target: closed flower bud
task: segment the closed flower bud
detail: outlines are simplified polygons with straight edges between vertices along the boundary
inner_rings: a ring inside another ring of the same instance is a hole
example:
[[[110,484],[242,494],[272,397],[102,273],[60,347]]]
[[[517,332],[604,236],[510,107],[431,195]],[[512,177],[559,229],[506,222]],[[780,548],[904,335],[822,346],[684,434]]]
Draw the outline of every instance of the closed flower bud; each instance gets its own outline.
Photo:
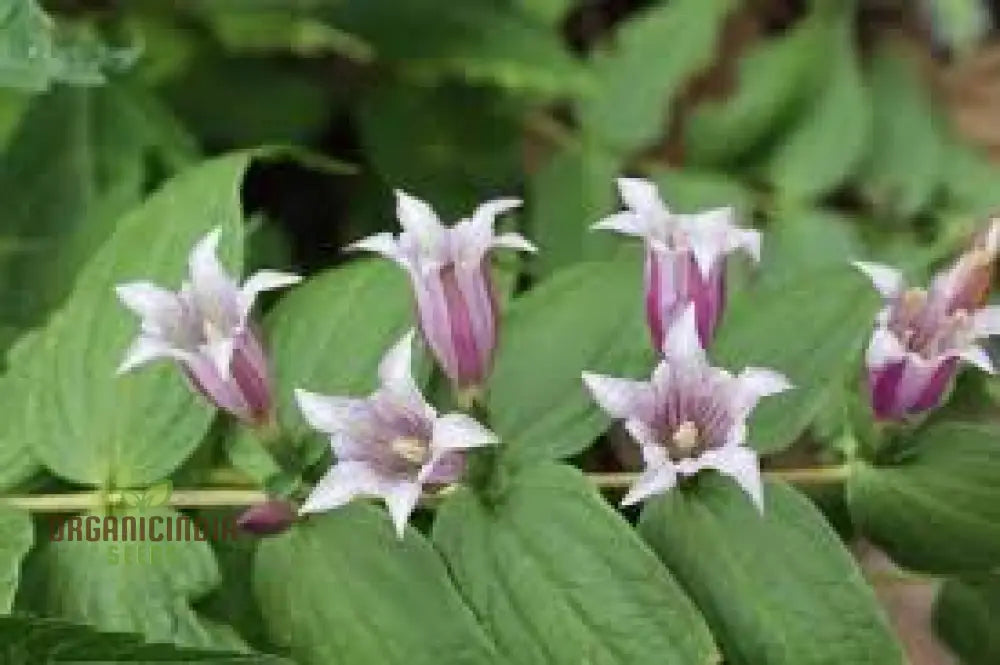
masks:
[[[255,273],[240,288],[225,270],[216,255],[221,231],[216,230],[200,241],[192,251],[189,261],[190,276],[176,293],[147,282],[128,283],[116,287],[116,293],[125,306],[141,317],[141,332],[129,349],[118,371],[122,373],[156,359],[169,358],[177,363],[193,387],[215,405],[248,423],[257,424],[269,419],[272,400],[267,358],[250,319],[252,306],[259,293],[299,282],[299,276],[266,270]]]
[[[506,248],[534,252],[535,247],[517,233],[495,234],[494,223],[497,216],[521,205],[517,199],[501,199],[487,202],[478,207],[470,218],[461,220],[452,227],[445,227],[427,204],[402,192],[396,192],[398,218],[404,231],[398,237],[383,232],[353,244],[350,248],[373,251],[389,258],[405,269],[412,284],[422,334],[442,369],[457,388],[463,391],[474,390],[483,385],[490,372],[498,334],[498,310],[490,263],[490,251],[495,248]]]
[[[725,274],[728,255],[741,249],[759,261],[760,237],[759,232],[735,227],[735,211],[727,206],[696,214],[679,214],[669,211],[661,199],[654,184],[641,179],[623,178],[618,180],[619,191],[627,209],[599,221],[592,227],[644,238],[645,244],[644,290],[647,321],[654,347],[658,350],[663,346],[665,333],[690,304],[694,306],[698,334],[702,344],[706,346],[711,342],[725,305]]]
[[[250,534],[258,536],[268,536],[280,534],[289,529],[297,517],[295,508],[288,500],[274,499],[250,507],[237,518],[237,526],[242,530]]]

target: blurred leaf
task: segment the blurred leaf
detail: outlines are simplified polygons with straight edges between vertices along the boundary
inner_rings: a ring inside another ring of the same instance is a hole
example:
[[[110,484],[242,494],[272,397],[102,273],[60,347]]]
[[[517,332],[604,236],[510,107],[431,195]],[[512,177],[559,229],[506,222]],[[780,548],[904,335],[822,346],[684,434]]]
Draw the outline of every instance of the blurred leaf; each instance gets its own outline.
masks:
[[[992,24],[989,4],[978,0],[925,0],[921,4],[928,17],[933,36],[938,45],[962,55],[966,55],[973,51],[983,37],[989,33]]]
[[[771,368],[786,374],[795,388],[763,401],[754,411],[750,424],[748,443],[762,453],[774,453],[791,446],[821,409],[831,390],[850,373],[859,373],[862,345],[873,324],[878,305],[877,295],[867,282],[847,264],[837,269],[796,274],[781,284],[742,292],[731,302],[711,352],[715,359],[736,370],[749,366]]]
[[[15,595],[19,585],[21,564],[34,542],[34,529],[30,515],[24,512],[0,509],[0,614],[7,614],[12,611]],[[0,638],[3,634],[2,623],[0,623]],[[0,644],[6,642],[0,639]]]
[[[718,655],[706,626],[689,600],[654,555],[576,469],[549,465],[526,469],[512,479],[498,505],[488,507],[469,491],[447,499],[435,522],[434,537],[464,597],[496,641],[501,653],[520,665],[575,665],[587,662],[624,665],[682,665],[717,662]]]
[[[25,388],[29,393],[22,431],[38,458],[57,475],[80,484],[124,488],[149,485],[167,476],[198,446],[215,412],[192,392],[177,368],[165,362],[120,377],[115,372],[138,329],[138,321],[116,300],[114,285],[144,279],[176,288],[185,272],[191,246],[213,228],[222,228],[222,252],[231,270],[238,274],[242,251],[241,183],[253,154],[233,153],[205,162],[182,172],[119,221],[113,234],[85,265],[65,306],[55,314],[23,360],[23,369],[30,378]]]
[[[861,462],[855,466],[848,483],[848,494],[852,516],[858,529],[904,567],[938,573],[974,572],[995,570],[1000,564],[1000,496],[1000,430],[993,424],[938,422],[910,436],[904,459],[892,466],[870,466]]]
[[[908,51],[902,45],[889,42],[882,45],[871,61],[869,80],[873,110],[872,143],[862,176],[865,192],[876,208],[887,211],[897,217],[907,218],[927,208],[940,183],[944,148],[936,114],[924,77],[919,72],[915,54]]]
[[[978,217],[996,213],[1000,205],[1000,167],[993,163],[987,154],[975,148],[958,143],[953,143],[945,147],[944,160],[944,174],[946,191],[950,202],[960,211],[973,216]]]
[[[726,662],[735,665],[826,665],[836,663],[859,665],[903,665],[903,656],[873,594],[850,555],[818,510],[804,497],[784,484],[768,482],[764,488],[765,508],[762,516],[732,480],[710,473],[702,473],[692,488],[679,488],[647,504],[638,527],[702,611],[722,649]]]
[[[783,35],[761,42],[738,62],[737,88],[729,97],[718,101],[709,101],[694,109],[685,121],[685,159],[692,165],[714,167],[732,165],[752,152],[777,131],[816,91],[822,83],[816,73],[825,70],[831,22],[821,6]]]
[[[287,662],[272,656],[180,648],[172,645],[147,643],[138,635],[127,633],[98,632],[92,628],[53,619],[19,614],[0,618],[0,655],[6,663],[112,662],[117,663],[140,662],[182,662],[186,663],[209,662],[217,664],[250,663],[261,665],[280,665]]]
[[[583,144],[562,149],[531,175],[528,185],[528,225],[531,239],[541,249],[534,263],[538,273],[544,275],[569,264],[584,259],[606,259],[613,255],[618,240],[605,232],[592,232],[590,226],[614,210],[616,199],[614,180],[620,168],[619,160],[590,144]]]
[[[284,434],[293,442],[309,435],[322,451],[328,447],[328,439],[315,434],[305,423],[295,403],[293,390],[300,388],[324,394],[361,396],[376,388],[378,364],[388,350],[412,325],[413,305],[405,273],[387,261],[365,260],[327,271],[311,278],[282,298],[266,319],[266,333],[270,347],[279,419]],[[254,434],[245,428],[238,428],[232,444],[235,464],[255,477],[264,478],[278,471],[266,457],[261,457]]]
[[[576,5],[581,4],[579,0],[507,0],[513,5],[518,8],[528,16],[535,18],[547,25],[558,27]]]
[[[356,109],[361,141],[367,157],[387,188],[401,188],[429,201],[446,219],[467,215],[483,200],[505,194],[505,190],[513,186],[520,174],[520,119],[511,104],[490,90],[455,87],[427,89],[396,84],[382,86],[368,92]],[[385,208],[387,215],[391,210],[391,200],[387,195]]]
[[[736,179],[726,174],[683,168],[681,169],[660,169],[651,174],[652,179],[657,183],[664,199],[670,209],[678,212],[687,213],[701,212],[708,208],[731,206],[735,208],[742,219],[749,219],[754,209],[752,192]]]
[[[166,86],[165,93],[171,105],[188,126],[208,145],[225,148],[246,148],[267,144],[301,144],[316,138],[324,132],[330,116],[330,94],[326,88],[327,83],[317,74],[279,62],[262,58],[227,59],[222,58],[203,58],[183,76],[174,79]]]
[[[768,224],[763,245],[761,266],[755,271],[757,288],[777,287],[781,284],[790,284],[804,275],[835,268],[845,268],[851,261],[865,256],[853,219],[833,211],[816,208],[796,209],[777,211]]]
[[[853,174],[866,153],[871,130],[871,115],[866,89],[859,70],[855,49],[854,18],[854,2],[834,3],[838,8],[836,14],[828,19],[833,22],[826,34],[830,37],[823,41],[823,50],[829,64],[821,89],[815,94],[812,103],[803,108],[803,114],[778,141],[763,165],[764,177],[774,185],[781,197],[795,201],[816,199],[835,189]]]
[[[35,0],[0,0],[0,86],[38,92],[45,90],[54,82],[64,82],[79,85],[100,85],[106,81],[103,70],[107,68],[121,69],[131,64],[139,54],[134,49],[112,49],[99,42],[89,26],[58,23],[44,13]]]
[[[191,140],[157,101],[132,84],[115,82],[101,88],[72,88],[60,86],[34,99],[0,161],[0,197],[5,202],[4,223],[0,238],[19,243],[22,249],[0,257],[0,286],[6,294],[1,320],[11,327],[20,329],[39,324],[66,297],[78,272],[97,247],[111,235],[121,214],[138,203],[152,182],[192,160],[195,150]]]
[[[587,448],[609,425],[608,418],[596,407],[582,384],[581,371],[593,371],[619,376],[641,376],[649,373],[653,355],[642,312],[642,268],[636,261],[626,260],[613,263],[581,263],[559,271],[513,301],[506,321],[488,397],[491,424],[503,442],[504,453],[515,466],[572,456]]]
[[[246,646],[229,627],[214,624],[196,613],[189,604],[209,592],[219,581],[218,569],[208,542],[182,538],[184,529],[193,529],[187,518],[166,507],[137,511],[122,511],[113,515],[115,531],[104,530],[106,516],[91,514],[81,516],[83,538],[70,539],[69,527],[64,524],[61,531],[62,539],[48,541],[31,560],[25,576],[30,576],[32,593],[25,594],[25,599],[38,613],[92,626],[101,631],[137,633],[147,640],[191,647],[246,650]],[[146,539],[126,538],[122,519],[127,516],[144,519]],[[174,539],[150,541],[155,534],[163,538],[169,529]],[[87,536],[91,528],[95,529],[96,540]]]
[[[295,659],[304,665],[330,665],[370,663],[384,665],[483,665],[495,662],[492,645],[453,587],[446,568],[432,546],[414,528],[408,528],[404,538],[398,540],[385,512],[357,502],[327,514],[312,518],[282,535],[261,541],[255,563],[254,586],[273,640],[290,648]]]
[[[301,57],[319,56],[328,53],[338,54],[350,60],[368,63],[374,56],[371,46],[359,39],[304,12],[296,11],[292,5],[282,9],[259,9],[234,11],[229,7],[216,9],[207,15],[208,23],[223,46],[233,53],[262,53],[287,51]]]
[[[624,22],[615,35],[613,49],[602,49],[593,56],[593,65],[597,81],[597,92],[581,100],[578,109],[581,123],[586,130],[620,152],[628,153],[653,143],[667,126],[672,98],[690,78],[708,65],[715,56],[717,35],[724,20],[734,6],[733,0],[673,0],[668,3],[656,6]]]
[[[21,430],[25,425],[24,414],[27,408],[31,376],[28,370],[30,363],[23,359],[32,357],[39,335],[35,331],[20,338],[9,350],[9,359],[13,368],[0,376],[0,391],[5,397],[0,403],[0,490],[8,490],[20,484],[32,476],[37,470],[39,465],[30,450],[29,436]]]
[[[491,0],[466,0],[459,2],[444,0],[408,0],[404,4],[393,0],[347,0],[328,7],[329,20],[340,29],[352,33],[372,46],[377,58],[386,60],[426,83],[458,78],[474,83],[483,83],[512,90],[549,95],[577,94],[588,88],[590,81],[584,68],[571,55],[558,34]]]
[[[934,607],[933,620],[937,633],[962,660],[965,665],[993,665],[1000,661],[1000,634],[996,629],[1000,622],[1000,576],[990,575],[965,580],[951,579],[943,584]]]
[[[10,139],[16,130],[29,105],[32,96],[22,91],[0,88],[0,153],[5,151]]]

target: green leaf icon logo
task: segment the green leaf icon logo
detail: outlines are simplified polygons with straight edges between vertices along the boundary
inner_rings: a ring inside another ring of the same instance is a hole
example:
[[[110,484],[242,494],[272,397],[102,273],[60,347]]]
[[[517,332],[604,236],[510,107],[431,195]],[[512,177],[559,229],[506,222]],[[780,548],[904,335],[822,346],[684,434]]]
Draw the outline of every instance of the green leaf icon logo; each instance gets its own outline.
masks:
[[[164,506],[168,504],[172,493],[172,482],[167,479],[148,488],[145,493],[145,507],[151,507]]]

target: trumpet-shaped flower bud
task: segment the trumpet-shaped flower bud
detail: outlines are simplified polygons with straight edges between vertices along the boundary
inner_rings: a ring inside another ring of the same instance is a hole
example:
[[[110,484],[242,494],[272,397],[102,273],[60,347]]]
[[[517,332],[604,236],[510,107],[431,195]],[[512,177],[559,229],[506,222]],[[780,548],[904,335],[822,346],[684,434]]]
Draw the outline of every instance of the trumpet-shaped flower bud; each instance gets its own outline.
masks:
[[[1000,308],[990,306],[966,309],[982,299],[979,294],[974,297],[970,282],[960,278],[969,264],[962,265],[969,258],[963,257],[950,269],[934,278],[930,289],[908,288],[901,273],[893,268],[873,263],[856,262],[855,266],[869,277],[886,302],[876,319],[876,326],[866,353],[866,361],[872,409],[876,418],[883,420],[903,420],[908,416],[927,411],[938,405],[956,373],[959,361],[968,362],[992,374],[995,370],[989,356],[977,342],[983,338],[1000,332]]]
[[[250,313],[257,295],[264,291],[283,287],[299,282],[299,276],[267,270],[256,272],[240,288],[220,263],[216,253],[221,231],[216,229],[200,241],[191,252],[189,260],[190,277],[176,293],[147,282],[135,282],[116,286],[116,293],[126,307],[141,317],[141,332],[128,350],[118,373],[126,372],[155,359],[169,358],[177,362],[194,388],[218,407],[249,423],[256,424],[268,419],[271,408],[271,389],[266,355],[250,321]]]
[[[662,201],[654,184],[643,179],[621,178],[618,182],[619,193],[627,209],[597,222],[592,228],[610,230],[643,238],[645,242],[645,258],[644,279],[646,316],[654,346],[659,350],[663,343],[663,335],[690,304],[694,305],[699,337],[704,347],[711,343],[725,304],[725,277],[727,256],[737,250],[743,250],[755,260],[759,260],[761,240],[759,232],[735,227],[735,210],[729,206],[695,214],[673,214]]]
[[[985,305],[994,274],[994,268],[1000,248],[1000,220],[991,220],[989,228],[973,241],[972,247],[962,254],[951,267],[935,277],[931,285],[931,290],[945,300],[946,306],[950,311],[973,311]]]
[[[236,522],[238,527],[245,532],[258,536],[267,536],[276,535],[284,532],[294,523],[296,516],[295,508],[289,501],[281,499],[273,499],[250,507],[239,516]]]
[[[319,482],[301,509],[301,513],[314,513],[337,508],[360,496],[382,497],[400,537],[425,485],[444,485],[460,480],[465,470],[465,450],[497,443],[497,436],[468,416],[456,413],[440,415],[423,398],[411,374],[411,351],[413,334],[412,330],[386,354],[379,367],[380,388],[367,398],[325,396],[301,390],[295,392],[300,409],[308,423],[317,430],[330,435],[336,463]]]
[[[404,231],[396,238],[390,233],[380,233],[353,244],[349,248],[373,251],[391,259],[406,270],[412,283],[422,334],[443,370],[460,390],[474,389],[482,385],[490,372],[497,340],[498,310],[489,261],[490,251],[496,247],[535,252],[535,247],[517,233],[494,234],[494,223],[497,216],[521,205],[517,199],[500,199],[486,202],[477,208],[469,218],[461,220],[452,227],[445,227],[428,204],[401,191],[396,191],[397,215]]]
[[[781,374],[766,369],[746,368],[737,376],[708,364],[697,333],[694,307],[690,304],[671,327],[662,351],[664,356],[648,381],[637,381],[584,373],[583,380],[598,405],[613,418],[623,421],[626,429],[640,446],[645,468],[624,499],[622,505],[630,505],[673,488],[679,476],[691,476],[705,469],[713,469],[733,479],[759,509],[763,510],[762,483],[757,454],[745,444],[747,418],[760,398],[787,390],[792,386]]]

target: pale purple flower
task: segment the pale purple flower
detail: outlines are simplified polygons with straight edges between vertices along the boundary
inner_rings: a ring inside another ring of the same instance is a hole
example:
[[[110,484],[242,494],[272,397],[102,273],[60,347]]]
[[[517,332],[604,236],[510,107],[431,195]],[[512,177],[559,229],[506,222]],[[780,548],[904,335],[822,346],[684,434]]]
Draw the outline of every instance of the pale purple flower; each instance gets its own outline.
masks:
[[[445,227],[428,204],[401,191],[396,191],[397,215],[404,231],[397,237],[390,233],[380,233],[353,244],[348,248],[369,250],[389,258],[404,268],[409,275],[415,296],[421,332],[444,371],[459,390],[475,389],[484,383],[490,371],[497,340],[498,309],[489,260],[492,248],[506,248],[532,252],[536,248],[517,233],[494,234],[495,217],[522,205],[518,199],[498,199],[481,204],[469,218],[461,220],[451,227]]]
[[[894,268],[874,263],[855,262],[855,266],[869,277],[886,302],[876,319],[876,325],[866,353],[866,361],[871,404],[876,419],[899,420],[931,409],[939,405],[962,360],[990,373],[996,372],[987,352],[976,342],[1000,331],[1000,307],[988,306],[967,310],[965,305],[970,303],[968,285],[960,276],[961,258],[955,266],[934,278],[929,289],[907,288],[902,274]]]
[[[661,199],[654,183],[643,179],[621,178],[617,181],[621,197],[627,209],[600,220],[592,228],[641,237],[645,240],[645,258],[644,277],[646,317],[654,347],[659,350],[662,346],[664,334],[690,303],[694,304],[699,338],[706,348],[713,338],[725,304],[726,263],[728,255],[740,249],[759,262],[761,239],[758,231],[735,227],[736,213],[732,207],[722,207],[695,214],[672,213]]]
[[[266,355],[250,320],[250,313],[257,295],[262,292],[295,284],[301,279],[297,275],[263,269],[249,277],[241,288],[225,270],[216,255],[221,229],[215,229],[196,244],[189,257],[190,276],[176,293],[148,282],[134,282],[116,286],[116,293],[125,306],[141,317],[141,332],[127,351],[118,373],[126,372],[155,359],[168,358],[177,362],[193,387],[220,408],[249,423],[258,424],[269,418],[271,407],[271,389]]]
[[[694,307],[690,304],[671,326],[663,348],[663,357],[648,382],[583,373],[583,381],[599,406],[613,418],[624,422],[625,428],[640,446],[645,468],[624,499],[622,505],[631,505],[654,495],[666,492],[676,485],[679,476],[691,476],[705,469],[712,469],[733,479],[759,510],[763,511],[762,481],[757,453],[745,445],[748,417],[760,398],[787,390],[792,386],[783,375],[767,369],[746,368],[737,376],[709,365],[697,333]]]
[[[301,390],[295,390],[296,399],[305,418],[312,427],[330,436],[336,462],[319,482],[300,510],[303,514],[325,511],[339,507],[360,496],[380,497],[385,501],[398,535],[402,537],[409,516],[415,507],[424,485],[445,485],[459,481],[465,472],[466,450],[497,443],[497,436],[470,417],[459,413],[440,415],[423,398],[411,374],[411,349],[414,332],[410,331],[382,360],[379,367],[380,387],[367,398],[325,396]]]

